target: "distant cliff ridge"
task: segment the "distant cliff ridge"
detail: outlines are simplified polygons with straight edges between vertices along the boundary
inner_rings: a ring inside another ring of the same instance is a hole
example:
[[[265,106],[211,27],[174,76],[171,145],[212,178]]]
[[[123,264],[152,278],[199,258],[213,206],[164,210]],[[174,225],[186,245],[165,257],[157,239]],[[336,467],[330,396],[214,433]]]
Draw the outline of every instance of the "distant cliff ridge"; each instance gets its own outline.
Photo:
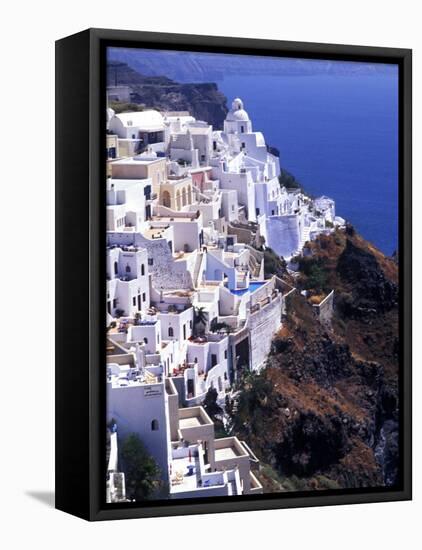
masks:
[[[162,111],[189,111],[195,118],[209,122],[216,129],[222,129],[224,120],[228,111],[226,98],[218,89],[216,83],[179,83],[165,76],[146,76],[134,70],[125,63],[110,61],[107,66],[107,86],[121,86],[125,85],[130,87],[130,98],[131,102],[144,105],[148,108],[152,108]]]
[[[252,74],[260,75],[265,74],[282,74],[286,76],[306,76],[320,74],[350,75],[354,74],[371,75],[384,74],[395,70],[394,65],[324,60],[310,60],[287,58],[266,57],[233,55],[225,55],[210,53],[186,52],[150,50],[147,53],[143,50],[119,48],[110,48],[108,58],[125,63],[142,74],[152,76],[166,75],[171,78],[180,82],[199,82],[220,80],[228,76]]]

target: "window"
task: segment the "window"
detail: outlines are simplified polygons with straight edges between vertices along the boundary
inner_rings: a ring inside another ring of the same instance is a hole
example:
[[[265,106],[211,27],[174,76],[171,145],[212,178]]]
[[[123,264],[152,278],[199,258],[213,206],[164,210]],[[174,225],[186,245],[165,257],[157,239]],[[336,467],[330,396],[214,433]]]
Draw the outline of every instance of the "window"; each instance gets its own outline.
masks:
[[[246,147],[245,142],[242,142],[242,149],[244,149]]]
[[[146,293],[144,293],[146,292],[142,293],[142,301],[145,302],[146,300]]]
[[[211,367],[214,367],[217,363],[217,355],[215,354],[211,354]]]
[[[273,216],[275,212],[274,210],[271,211],[272,213]]]
[[[184,323],[183,328],[183,338],[185,341],[186,337],[186,326]]]
[[[159,424],[157,419],[153,419],[155,420],[152,420],[151,425],[151,431],[158,431],[159,429]]]
[[[169,337],[173,337],[174,335],[174,331],[172,327],[169,327],[168,330],[168,335]]]
[[[148,265],[151,266],[153,265],[153,258],[148,258]]]
[[[224,380],[226,381],[228,377],[227,376],[227,372],[224,372]]]
[[[145,344],[148,344],[148,338],[147,337],[143,337],[145,338],[143,339]]]
[[[141,266],[141,274],[142,276],[145,275],[145,266],[143,263]]]
[[[118,273],[118,264],[116,260],[114,263],[114,274],[117,275]]]
[[[132,299],[133,305],[134,306],[136,306],[136,297],[135,295]]]
[[[245,126],[241,125],[241,133],[244,133],[244,127]]]
[[[190,329],[192,329],[192,319],[189,323]]]
[[[258,208],[256,208],[256,215],[258,216],[260,213],[260,209]]]
[[[126,271],[126,273],[130,273],[131,272],[131,268],[128,264],[125,269]]]
[[[226,349],[224,352],[224,358],[227,359],[228,354]]]
[[[115,309],[117,307],[118,301],[116,297],[114,300],[113,298],[113,308]]]

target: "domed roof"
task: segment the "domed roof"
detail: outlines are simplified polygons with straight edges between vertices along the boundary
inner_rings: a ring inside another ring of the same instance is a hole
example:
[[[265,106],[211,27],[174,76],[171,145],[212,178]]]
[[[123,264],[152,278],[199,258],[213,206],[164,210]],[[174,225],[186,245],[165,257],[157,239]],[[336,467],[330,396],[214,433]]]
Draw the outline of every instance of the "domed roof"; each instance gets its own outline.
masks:
[[[115,114],[115,111],[111,108],[107,108],[106,111],[106,119],[108,123],[111,119],[112,119]]]
[[[233,100],[231,109],[228,113],[226,117],[226,121],[250,121],[249,116],[247,112],[243,108],[243,102],[239,97]]]

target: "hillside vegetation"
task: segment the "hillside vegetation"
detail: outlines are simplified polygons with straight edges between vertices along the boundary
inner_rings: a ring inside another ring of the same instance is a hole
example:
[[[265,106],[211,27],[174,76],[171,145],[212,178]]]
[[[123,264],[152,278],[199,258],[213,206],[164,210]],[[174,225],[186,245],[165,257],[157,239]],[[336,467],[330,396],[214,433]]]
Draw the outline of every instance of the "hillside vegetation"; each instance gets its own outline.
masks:
[[[398,447],[398,266],[394,260],[386,257],[361,237],[350,226],[329,236],[321,236],[309,245],[310,254],[300,261],[300,274],[296,281],[297,292],[289,300],[287,316],[280,331],[274,338],[272,351],[265,367],[260,374],[248,373],[239,381],[237,403],[230,403],[232,432],[248,441],[265,465],[258,474],[267,491],[278,491],[394,485],[397,481]],[[331,327],[325,327],[318,321],[310,297],[335,290],[334,312]],[[307,289],[306,297],[299,291]]]

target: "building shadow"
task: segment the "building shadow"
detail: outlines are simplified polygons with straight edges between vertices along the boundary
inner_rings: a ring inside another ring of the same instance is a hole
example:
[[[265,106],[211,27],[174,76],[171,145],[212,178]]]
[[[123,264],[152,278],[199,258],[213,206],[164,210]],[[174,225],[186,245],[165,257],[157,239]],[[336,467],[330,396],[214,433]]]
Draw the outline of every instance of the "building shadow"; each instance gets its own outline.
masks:
[[[30,497],[34,499],[51,508],[54,508],[55,504],[55,495],[54,491],[26,491],[25,494]]]

